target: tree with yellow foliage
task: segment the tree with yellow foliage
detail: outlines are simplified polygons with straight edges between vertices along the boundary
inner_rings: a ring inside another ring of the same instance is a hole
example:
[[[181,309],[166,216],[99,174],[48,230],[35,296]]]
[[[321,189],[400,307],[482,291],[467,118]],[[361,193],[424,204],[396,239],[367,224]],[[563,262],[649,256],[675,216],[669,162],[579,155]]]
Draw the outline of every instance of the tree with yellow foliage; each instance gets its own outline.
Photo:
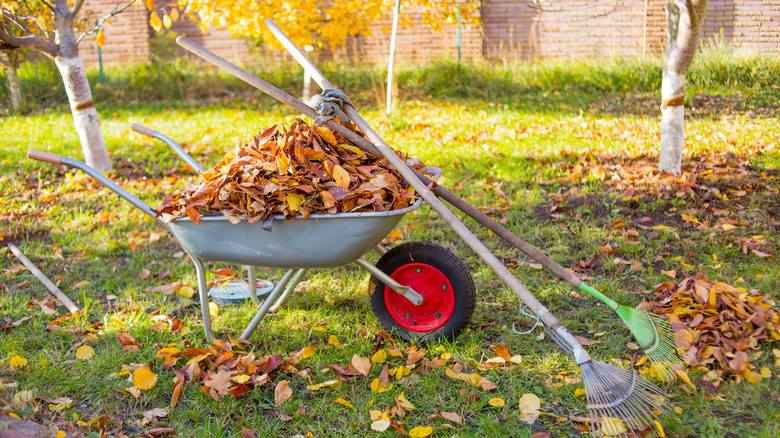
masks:
[[[98,115],[93,102],[90,88],[82,61],[78,51],[78,45],[86,37],[95,35],[99,46],[105,41],[100,28],[106,21],[135,4],[137,0],[115,0],[115,6],[107,15],[95,21],[81,12],[85,0],[22,0],[0,3],[0,44],[4,49],[13,51],[34,50],[41,52],[53,60],[63,80],[75,126],[87,164],[100,171],[110,170],[111,166],[100,128]]]
[[[247,0],[178,0],[178,9],[187,17],[197,22],[203,32],[210,26],[228,30],[233,36],[258,38],[275,44],[275,40],[262,22],[267,18],[272,18],[298,46],[311,44],[321,48],[337,48],[345,45],[349,37],[361,36],[371,36],[370,26],[385,15],[391,15],[396,0],[332,0],[325,2],[317,0],[290,0],[282,2]],[[478,22],[479,0],[402,0],[402,10],[422,7],[422,22],[436,30],[440,30],[443,25],[455,22],[458,11],[464,22]],[[153,15],[151,23],[157,30],[166,27],[160,18]],[[404,22],[408,25],[411,21],[407,15]]]

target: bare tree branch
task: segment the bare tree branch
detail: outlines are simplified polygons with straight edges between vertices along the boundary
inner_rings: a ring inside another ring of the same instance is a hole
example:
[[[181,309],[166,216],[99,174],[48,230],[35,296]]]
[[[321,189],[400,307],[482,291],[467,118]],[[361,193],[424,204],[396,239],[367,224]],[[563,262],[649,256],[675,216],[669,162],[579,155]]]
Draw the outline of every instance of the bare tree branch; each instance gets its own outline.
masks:
[[[86,32],[79,36],[75,43],[76,47],[80,43],[82,39],[89,35],[96,33],[105,22],[111,18],[123,12],[135,3],[135,0],[132,0],[122,7],[122,1],[118,1],[111,12],[107,15],[100,19],[96,24],[94,28]]]
[[[38,50],[52,57],[56,56],[58,49],[56,45],[37,35],[30,35],[18,37],[7,33],[4,29],[0,28],[0,41],[14,48],[23,49],[33,49]]]
[[[77,0],[70,12],[71,17],[75,17],[78,13],[83,5],[84,1],[85,0]]]

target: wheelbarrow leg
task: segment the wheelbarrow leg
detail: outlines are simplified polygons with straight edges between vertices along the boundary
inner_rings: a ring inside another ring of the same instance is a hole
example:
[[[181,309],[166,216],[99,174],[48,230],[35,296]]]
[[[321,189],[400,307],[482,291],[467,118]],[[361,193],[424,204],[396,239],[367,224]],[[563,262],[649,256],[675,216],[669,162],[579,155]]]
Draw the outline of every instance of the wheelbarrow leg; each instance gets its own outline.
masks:
[[[280,296],[276,303],[270,308],[271,311],[275,311],[284,303],[295,288],[302,279],[305,274],[307,273],[308,269],[298,269],[295,273],[295,275],[287,286],[284,293]]]
[[[206,336],[209,341],[214,342],[214,337],[212,332],[208,293],[208,288],[206,280],[205,271],[201,260],[193,255],[189,253],[191,259],[195,265],[198,283],[198,291],[199,295],[204,331]]]
[[[244,330],[240,337],[246,340],[257,327],[261,320],[284,290],[287,284],[293,276],[296,271],[291,269],[286,272],[266,299],[259,310],[258,310],[253,318]]]

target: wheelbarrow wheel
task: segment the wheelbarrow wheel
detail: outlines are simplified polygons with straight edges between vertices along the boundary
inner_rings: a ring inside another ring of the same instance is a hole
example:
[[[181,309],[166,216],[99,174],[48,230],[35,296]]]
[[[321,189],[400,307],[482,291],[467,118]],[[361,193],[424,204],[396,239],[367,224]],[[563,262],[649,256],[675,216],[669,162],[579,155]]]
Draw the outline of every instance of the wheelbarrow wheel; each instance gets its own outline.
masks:
[[[450,251],[438,245],[427,242],[410,242],[395,247],[382,256],[375,266],[403,285],[410,287],[423,296],[424,300],[423,304],[416,306],[403,296],[387,286],[378,278],[371,276],[369,287],[370,302],[373,313],[379,322],[386,330],[397,333],[401,337],[408,340],[416,340],[432,341],[442,338],[452,339],[465,328],[474,311],[476,299],[475,285],[469,271],[463,262]]]

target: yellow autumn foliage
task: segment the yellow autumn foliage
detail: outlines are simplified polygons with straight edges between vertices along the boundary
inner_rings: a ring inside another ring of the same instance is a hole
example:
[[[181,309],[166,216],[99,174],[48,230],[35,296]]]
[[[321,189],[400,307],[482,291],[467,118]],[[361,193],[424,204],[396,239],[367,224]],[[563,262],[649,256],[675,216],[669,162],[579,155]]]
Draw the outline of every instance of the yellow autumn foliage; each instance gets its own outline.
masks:
[[[346,45],[348,38],[358,36],[372,36],[370,25],[384,17],[392,17],[395,0],[334,0],[327,2],[308,0],[293,0],[280,3],[245,0],[178,0],[178,8],[188,18],[196,22],[203,32],[211,26],[227,30],[234,36],[251,38],[267,42],[276,47],[280,47],[263,22],[267,18],[272,18],[283,31],[299,46],[310,44],[322,48],[337,48]],[[459,12],[463,24],[478,23],[480,2],[474,0],[456,1],[416,0],[402,0],[400,21],[405,28],[412,24],[410,11],[422,12],[422,23],[438,31],[443,25],[456,23]]]

